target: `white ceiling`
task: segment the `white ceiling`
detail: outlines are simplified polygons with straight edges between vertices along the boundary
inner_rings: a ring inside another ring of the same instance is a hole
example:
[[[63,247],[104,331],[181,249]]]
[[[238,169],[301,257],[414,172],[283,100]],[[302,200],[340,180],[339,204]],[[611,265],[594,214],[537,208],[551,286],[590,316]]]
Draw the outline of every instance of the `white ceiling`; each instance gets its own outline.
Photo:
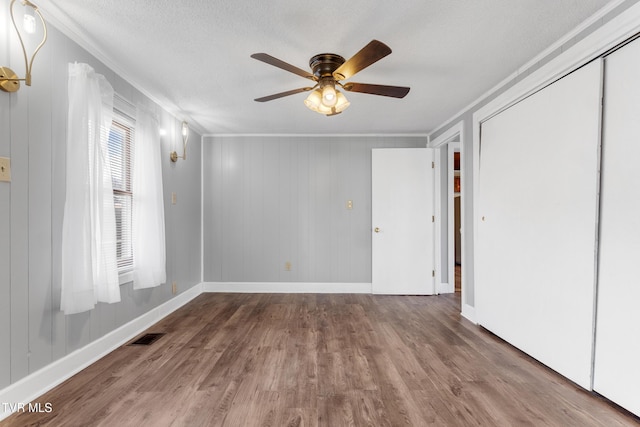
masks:
[[[205,134],[426,134],[499,83],[607,4],[609,0],[405,0],[395,2],[379,0],[324,1],[282,0],[134,0],[103,0],[96,2],[81,0],[41,0],[39,5],[46,17],[121,75],[179,117],[189,120],[193,127]],[[393,53],[354,76],[349,81],[412,87],[410,93],[401,99],[346,92],[352,106],[340,115],[328,117],[312,112],[303,105],[305,92],[265,103],[253,102],[254,98],[307,86],[308,80],[250,58],[251,53],[264,52],[303,69],[308,69],[309,57],[319,53],[336,53],[348,59],[372,39],[378,39],[391,47]]]

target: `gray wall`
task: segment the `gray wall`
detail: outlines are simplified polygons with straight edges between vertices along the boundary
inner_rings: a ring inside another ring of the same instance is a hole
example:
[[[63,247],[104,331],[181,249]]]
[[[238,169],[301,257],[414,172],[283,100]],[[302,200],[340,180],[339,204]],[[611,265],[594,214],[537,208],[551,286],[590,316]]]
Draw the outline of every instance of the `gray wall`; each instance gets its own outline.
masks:
[[[179,293],[200,282],[201,232],[200,184],[201,180],[199,135],[191,134],[188,161],[171,164],[168,153],[173,149],[173,140],[179,138],[179,122],[50,25],[49,39],[35,60],[32,87],[23,86],[18,92],[11,94],[0,92],[0,157],[11,157],[12,183],[0,182],[0,326],[0,388],[5,387],[102,336],[172,298],[171,281],[177,281]],[[121,286],[122,302],[115,304],[100,304],[90,312],[67,316],[59,311],[60,290],[61,234],[65,193],[65,150],[67,107],[67,64],[74,61],[86,62],[107,78],[117,92],[133,103],[141,102],[158,113],[162,126],[171,132],[162,138],[162,148],[167,246],[167,284],[148,290],[133,290],[131,283]],[[0,0],[0,65],[11,66],[19,75],[24,76],[24,67],[16,43],[8,43],[10,23],[7,16],[8,0]],[[178,193],[178,204],[171,205],[170,192]]]
[[[397,137],[245,136],[213,136],[203,138],[204,282],[299,282],[322,283],[371,283],[371,149],[386,147],[426,147],[426,137]],[[353,200],[353,210],[346,209],[347,200]],[[285,271],[286,261],[291,262],[291,271]]]
[[[473,241],[473,210],[474,206],[473,193],[473,143],[472,139],[473,131],[472,117],[475,112],[538,69],[593,32],[610,20],[638,2],[638,0],[626,0],[604,17],[582,31],[573,38],[526,70],[486,97],[480,100],[467,110],[440,126],[430,134],[430,139],[433,140],[461,121],[464,121],[464,140],[461,144],[464,157],[461,186],[463,190],[462,196],[465,210],[462,220],[462,227],[464,231],[465,247],[463,273],[466,284],[465,303],[473,308],[475,299],[473,276],[474,272]]]

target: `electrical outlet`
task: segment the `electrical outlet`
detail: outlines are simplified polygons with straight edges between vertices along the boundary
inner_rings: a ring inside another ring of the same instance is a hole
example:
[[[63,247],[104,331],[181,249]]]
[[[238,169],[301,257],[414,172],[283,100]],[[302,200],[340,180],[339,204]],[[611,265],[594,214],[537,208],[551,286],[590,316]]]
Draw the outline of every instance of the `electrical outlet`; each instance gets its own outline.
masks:
[[[353,208],[353,202],[352,200],[348,200],[346,204],[346,208],[349,210],[352,210]]]
[[[285,263],[285,271],[291,271],[292,267],[291,263],[292,262],[288,261],[286,262]]]
[[[9,182],[11,181],[11,171],[10,158],[0,157],[0,181]]]
[[[173,294],[177,294],[177,282],[174,281],[172,284],[172,292]]]

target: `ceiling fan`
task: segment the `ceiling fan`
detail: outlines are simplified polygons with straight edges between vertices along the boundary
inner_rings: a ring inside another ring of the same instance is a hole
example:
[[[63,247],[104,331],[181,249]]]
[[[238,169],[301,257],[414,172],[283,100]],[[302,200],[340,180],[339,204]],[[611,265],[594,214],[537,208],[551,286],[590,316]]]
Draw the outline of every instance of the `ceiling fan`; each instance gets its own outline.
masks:
[[[380,85],[350,82],[341,83],[341,80],[347,79],[391,53],[391,49],[381,41],[373,40],[347,61],[342,56],[331,53],[324,53],[313,56],[308,63],[312,72],[301,69],[265,53],[255,53],[250,57],[306,78],[317,83],[312,87],[305,87],[254,99],[258,102],[264,102],[303,92],[312,91],[304,102],[307,107],[316,112],[330,116],[338,114],[345,110],[350,104],[342,92],[335,87],[339,86],[346,91],[364,93],[399,98],[403,98],[409,91],[410,87]]]

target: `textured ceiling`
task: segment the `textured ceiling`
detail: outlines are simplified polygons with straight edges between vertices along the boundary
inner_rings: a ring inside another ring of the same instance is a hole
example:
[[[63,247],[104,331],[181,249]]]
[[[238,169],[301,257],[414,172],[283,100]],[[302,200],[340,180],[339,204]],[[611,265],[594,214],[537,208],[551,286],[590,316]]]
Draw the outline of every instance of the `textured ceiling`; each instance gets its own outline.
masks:
[[[209,134],[328,134],[426,134],[507,77],[607,4],[608,0],[406,0],[396,2],[377,0],[325,1],[279,0],[262,1],[252,0],[104,0],[93,2],[82,0],[40,0],[40,7],[52,22],[127,79],[179,117],[188,119],[201,132]],[[349,58],[372,39],[378,39],[391,47],[393,53],[348,80],[356,82],[408,86],[412,89],[403,100],[357,93],[346,93],[352,105],[343,114],[328,118],[310,111],[303,105],[304,93],[264,103],[253,102],[254,98],[307,86],[308,80],[250,58],[251,53],[264,52],[307,70],[309,58],[317,53],[332,52]]]

